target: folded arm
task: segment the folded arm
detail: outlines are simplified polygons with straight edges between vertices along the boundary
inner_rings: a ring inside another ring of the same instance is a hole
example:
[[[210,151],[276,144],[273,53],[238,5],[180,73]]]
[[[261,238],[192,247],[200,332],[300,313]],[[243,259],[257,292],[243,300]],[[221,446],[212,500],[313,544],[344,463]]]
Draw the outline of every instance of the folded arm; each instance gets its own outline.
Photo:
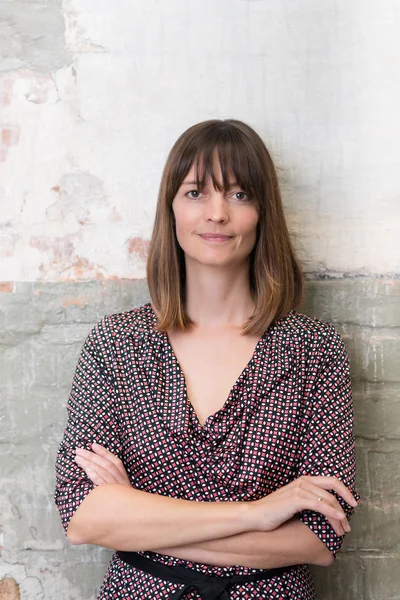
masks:
[[[273,568],[298,564],[314,564],[327,567],[333,560],[333,555],[316,535],[293,515],[303,506],[329,513],[329,517],[340,535],[348,529],[346,519],[340,519],[339,504],[328,490],[333,488],[354,505],[354,500],[343,484],[334,478],[312,477],[302,478],[285,486],[261,500],[252,502],[193,502],[151,494],[134,489],[129,482],[122,461],[106,449],[95,444],[92,452],[78,449],[76,461],[97,486],[79,507],[72,519],[68,531],[68,538],[73,543],[92,543],[121,550],[148,550],[194,562],[224,566],[241,565],[256,568]]]
[[[333,562],[334,557],[324,544],[310,529],[297,519],[292,519],[283,524],[275,530],[266,532],[247,532],[227,537],[184,546],[172,547],[158,549],[154,551],[164,554],[189,561],[220,566],[240,565],[253,568],[268,569],[298,564],[312,564],[322,566],[328,566]]]
[[[287,521],[272,531],[246,531],[224,537],[216,538],[217,531],[212,526],[210,533],[213,538],[201,541],[173,546],[171,542],[171,534],[167,532],[169,542],[168,547],[151,548],[155,552],[194,562],[221,566],[240,565],[249,567],[266,569],[297,564],[313,564],[327,567],[334,559],[333,555],[316,535],[298,519],[294,518]],[[98,487],[106,483],[119,483],[131,488],[129,480],[122,462],[106,449],[94,443],[92,452],[77,449],[76,460],[91,478]],[[175,533],[181,531],[183,526],[182,513],[179,513],[179,523],[174,522],[175,512],[167,521]],[[152,525],[160,535],[160,526],[154,519]],[[165,520],[165,506],[163,506],[161,527]],[[196,518],[200,517],[197,511],[200,504],[195,502]],[[132,549],[132,538],[128,537],[127,545]],[[202,535],[206,536],[206,529],[201,525]],[[147,544],[149,542],[147,526],[145,532]],[[170,508],[175,508],[177,502],[173,500]],[[208,502],[205,506],[207,511],[212,504]],[[154,496],[150,496],[150,500],[154,501]],[[72,531],[68,538],[73,538]],[[166,502],[161,497],[161,503]]]
[[[98,325],[86,340],[77,368],[68,407],[69,420],[57,459],[57,485],[55,497],[69,539],[73,544],[90,543],[121,550],[151,550],[209,564],[238,564],[266,568],[302,563],[327,564],[331,561],[331,553],[310,525],[299,522],[299,514],[319,514],[335,539],[340,539],[348,529],[344,508],[348,505],[355,506],[354,499],[346,487],[336,477],[301,477],[264,498],[251,502],[192,502],[149,493],[132,488],[127,477],[121,479],[104,473],[97,457],[94,474],[85,462],[95,441],[100,443],[120,466],[122,451],[115,408],[118,401],[113,389],[107,362],[97,356],[94,342],[98,334]],[[76,448],[83,448],[80,462],[75,456]],[[332,492],[344,502],[341,507]]]
[[[179,546],[209,540],[216,536],[223,537],[243,532],[251,527],[251,516],[246,503],[236,502],[216,502],[204,503],[178,499],[142,491],[120,484],[107,483],[98,486],[89,493],[80,505],[71,519],[67,531],[67,537],[72,544],[83,544],[88,543],[125,551],[152,550],[163,545]]]

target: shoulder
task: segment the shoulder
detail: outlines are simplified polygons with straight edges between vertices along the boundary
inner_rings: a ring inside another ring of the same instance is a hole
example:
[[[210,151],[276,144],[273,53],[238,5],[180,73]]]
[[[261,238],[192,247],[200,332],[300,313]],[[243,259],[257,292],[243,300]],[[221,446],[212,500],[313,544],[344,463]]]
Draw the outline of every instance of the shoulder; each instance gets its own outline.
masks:
[[[129,310],[104,315],[94,326],[89,334],[89,338],[93,341],[99,343],[110,343],[114,344],[128,337],[137,338],[141,338],[146,332],[154,331],[154,327],[156,318],[149,302],[143,305]]]
[[[291,340],[296,345],[302,346],[311,350],[316,350],[327,356],[345,351],[344,343],[340,333],[331,323],[304,314],[295,310],[291,310],[285,317],[276,322],[277,331],[282,333],[287,339]]]

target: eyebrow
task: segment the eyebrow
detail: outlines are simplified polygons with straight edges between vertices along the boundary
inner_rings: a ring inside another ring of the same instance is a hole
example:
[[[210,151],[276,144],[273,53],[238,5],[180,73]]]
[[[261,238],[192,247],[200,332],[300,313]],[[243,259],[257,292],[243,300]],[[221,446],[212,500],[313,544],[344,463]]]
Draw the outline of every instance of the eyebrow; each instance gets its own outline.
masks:
[[[197,185],[197,182],[195,181],[186,181],[181,184],[183,185]],[[228,189],[234,187],[238,185],[238,182],[234,181],[235,182],[231,182]]]

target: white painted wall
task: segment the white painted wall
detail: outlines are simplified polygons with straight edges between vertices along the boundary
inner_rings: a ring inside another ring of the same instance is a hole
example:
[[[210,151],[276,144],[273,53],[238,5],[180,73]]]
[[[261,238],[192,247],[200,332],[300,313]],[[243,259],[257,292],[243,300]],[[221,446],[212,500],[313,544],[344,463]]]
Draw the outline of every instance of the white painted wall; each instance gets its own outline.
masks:
[[[101,278],[144,278],[146,242],[150,237],[159,182],[166,156],[175,139],[189,126],[204,119],[233,117],[246,121],[261,134],[279,166],[288,218],[305,271],[338,274],[400,273],[400,167],[399,149],[400,129],[400,5],[398,0],[327,0],[293,0],[284,3],[273,0],[117,0],[63,0],[67,64],[55,70],[49,56],[49,69],[4,67],[0,73],[0,127],[2,131],[0,153],[0,281],[59,281]]]

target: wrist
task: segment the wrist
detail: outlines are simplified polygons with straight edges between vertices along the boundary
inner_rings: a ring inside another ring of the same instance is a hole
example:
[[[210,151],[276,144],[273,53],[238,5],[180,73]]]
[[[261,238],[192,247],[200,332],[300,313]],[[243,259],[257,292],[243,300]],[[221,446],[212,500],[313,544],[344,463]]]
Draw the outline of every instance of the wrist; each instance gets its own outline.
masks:
[[[243,532],[257,531],[260,530],[260,526],[256,511],[256,501],[242,501],[238,503],[238,517],[243,525]]]

